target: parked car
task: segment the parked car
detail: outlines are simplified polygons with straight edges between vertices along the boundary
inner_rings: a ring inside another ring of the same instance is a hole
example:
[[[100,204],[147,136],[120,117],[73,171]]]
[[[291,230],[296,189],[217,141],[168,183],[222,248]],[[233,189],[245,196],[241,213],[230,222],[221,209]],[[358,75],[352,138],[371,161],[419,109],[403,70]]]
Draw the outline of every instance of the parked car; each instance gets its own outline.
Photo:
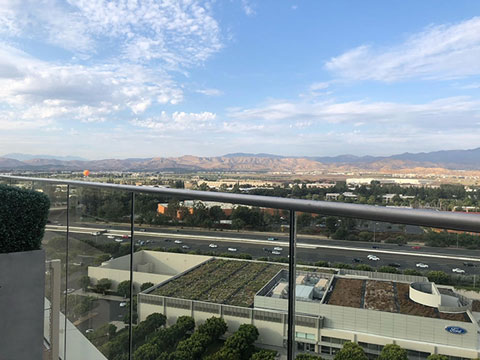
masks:
[[[231,252],[236,252],[237,250],[237,248],[229,247],[227,250]]]
[[[208,245],[210,246],[208,247],[212,248],[216,248],[219,246],[213,243],[212,243]]]
[[[177,244],[182,244],[182,241],[180,240],[175,240],[174,243]]]
[[[423,268],[429,268],[429,265],[424,263],[418,263],[417,262],[416,267]]]
[[[458,268],[453,268],[452,271],[453,272],[460,274],[465,274],[465,270]]]

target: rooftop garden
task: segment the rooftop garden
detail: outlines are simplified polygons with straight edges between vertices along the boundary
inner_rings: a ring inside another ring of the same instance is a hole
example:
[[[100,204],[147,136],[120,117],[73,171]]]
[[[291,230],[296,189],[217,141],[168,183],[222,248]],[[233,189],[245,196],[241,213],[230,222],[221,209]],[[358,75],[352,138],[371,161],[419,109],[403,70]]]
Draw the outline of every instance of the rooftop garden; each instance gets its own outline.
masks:
[[[153,295],[157,295],[232,305],[245,307],[249,307],[253,306],[254,295],[279,271],[284,267],[280,265],[230,260],[216,259],[206,263],[179,277],[166,283],[152,292]]]
[[[465,322],[470,322],[469,316],[465,313],[444,313],[440,312],[435,308],[419,304],[413,301],[409,297],[409,284],[405,283],[388,281],[374,280],[362,280],[356,279],[336,278],[333,284],[334,288],[330,295],[326,300],[327,304],[334,305],[398,313],[409,315],[426,317]]]

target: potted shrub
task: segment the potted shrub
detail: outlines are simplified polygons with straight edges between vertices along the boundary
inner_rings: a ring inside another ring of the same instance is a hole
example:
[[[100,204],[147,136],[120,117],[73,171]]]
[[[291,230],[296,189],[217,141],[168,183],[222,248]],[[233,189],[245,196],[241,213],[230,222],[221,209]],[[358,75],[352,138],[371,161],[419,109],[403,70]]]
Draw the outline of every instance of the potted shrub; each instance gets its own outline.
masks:
[[[47,196],[38,192],[0,185],[0,304],[2,324],[0,328],[0,337],[2,341],[1,357],[5,359],[21,359],[30,360],[42,358],[44,331],[45,255],[44,250],[40,249],[49,210],[50,203]]]

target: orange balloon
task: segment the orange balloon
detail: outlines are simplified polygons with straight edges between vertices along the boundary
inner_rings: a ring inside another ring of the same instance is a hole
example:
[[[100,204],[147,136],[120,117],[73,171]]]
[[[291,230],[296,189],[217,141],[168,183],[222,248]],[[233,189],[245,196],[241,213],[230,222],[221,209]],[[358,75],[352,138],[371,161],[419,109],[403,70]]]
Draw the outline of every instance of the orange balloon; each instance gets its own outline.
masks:
[[[88,177],[90,173],[90,171],[88,170],[84,170],[83,175],[86,177]]]

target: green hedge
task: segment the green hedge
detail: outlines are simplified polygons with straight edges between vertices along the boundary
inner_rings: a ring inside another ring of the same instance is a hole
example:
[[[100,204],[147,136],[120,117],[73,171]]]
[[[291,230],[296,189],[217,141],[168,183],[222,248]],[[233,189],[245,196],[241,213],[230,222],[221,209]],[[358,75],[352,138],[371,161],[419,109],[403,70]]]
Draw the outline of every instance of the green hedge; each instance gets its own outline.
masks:
[[[41,193],[30,190],[26,190],[8,186],[0,185],[0,253],[6,253],[36,250],[40,249],[50,206],[50,202],[47,196]]]

